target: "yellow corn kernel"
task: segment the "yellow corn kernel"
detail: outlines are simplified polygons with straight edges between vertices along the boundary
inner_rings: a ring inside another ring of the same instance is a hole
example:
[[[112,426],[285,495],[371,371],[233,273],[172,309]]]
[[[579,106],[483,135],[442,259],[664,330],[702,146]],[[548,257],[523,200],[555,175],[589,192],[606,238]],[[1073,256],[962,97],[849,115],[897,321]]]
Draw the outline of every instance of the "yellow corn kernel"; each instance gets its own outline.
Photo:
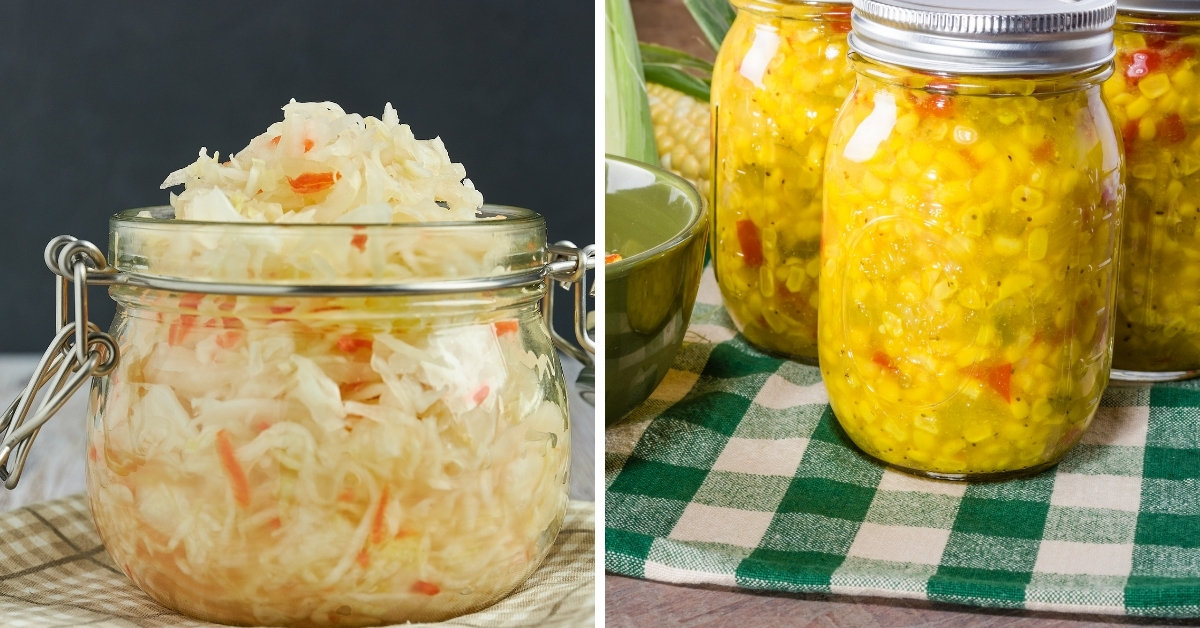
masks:
[[[1173,87],[1181,92],[1186,90],[1194,84],[1196,79],[1194,73],[1187,67],[1181,67],[1170,76],[1170,81]]]
[[[1154,179],[1157,175],[1157,167],[1153,164],[1140,164],[1133,167],[1130,172],[1133,177],[1140,179]]]
[[[981,423],[977,423],[968,427],[963,430],[963,437],[969,442],[974,443],[978,443],[990,437],[994,434],[990,426]]]
[[[1029,416],[1030,410],[1030,404],[1026,401],[1020,398],[1017,398],[1010,404],[1010,408],[1013,418],[1017,420],[1022,420]]]
[[[1033,285],[1033,279],[1029,275],[1017,274],[1013,274],[1004,278],[1001,282],[998,293],[998,299],[1002,300],[1027,289]]]
[[[1049,234],[1045,227],[1040,227],[1035,229],[1030,233],[1028,243],[1028,258],[1032,261],[1037,261],[1042,260],[1045,256],[1047,251]]]
[[[794,265],[789,267],[788,274],[786,281],[786,287],[789,292],[796,293],[802,288],[807,275],[799,265]]]
[[[1153,105],[1152,101],[1144,97],[1140,97],[1126,106],[1126,115],[1132,119],[1138,119],[1147,114]]]
[[[957,300],[962,306],[971,309],[981,309],[985,307],[984,300],[974,288],[968,288],[960,291]]]
[[[993,241],[993,248],[998,254],[1007,256],[1017,254],[1023,248],[1020,240],[1014,238],[1010,238],[1002,236],[997,236]]]
[[[1044,193],[1032,187],[1023,185],[1015,187],[1010,196],[1013,206],[1018,209],[1026,211],[1031,211],[1040,208],[1044,201]]]
[[[1138,85],[1139,91],[1147,98],[1152,99],[1156,99],[1167,93],[1171,88],[1171,84],[1169,79],[1165,74],[1159,73],[1155,73],[1141,80]]]
[[[1146,141],[1153,140],[1156,135],[1156,124],[1153,119],[1148,117],[1140,120],[1137,125],[1138,137],[1141,140]]]
[[[775,293],[775,286],[774,275],[772,269],[769,265],[765,264],[760,267],[760,276],[759,287],[761,292],[764,297],[772,297]]]

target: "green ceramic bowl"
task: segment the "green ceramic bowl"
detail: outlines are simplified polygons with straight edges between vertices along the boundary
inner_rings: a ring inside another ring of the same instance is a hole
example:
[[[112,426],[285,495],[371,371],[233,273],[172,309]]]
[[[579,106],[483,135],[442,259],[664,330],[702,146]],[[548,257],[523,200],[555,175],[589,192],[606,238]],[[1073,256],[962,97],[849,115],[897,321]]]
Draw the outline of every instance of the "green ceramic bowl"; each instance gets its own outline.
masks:
[[[681,345],[690,320],[702,270],[708,230],[707,205],[696,189],[684,180],[660,168],[612,156],[606,156],[605,253],[620,253],[622,260],[605,265],[606,426],[620,421],[652,394],[665,375]]]

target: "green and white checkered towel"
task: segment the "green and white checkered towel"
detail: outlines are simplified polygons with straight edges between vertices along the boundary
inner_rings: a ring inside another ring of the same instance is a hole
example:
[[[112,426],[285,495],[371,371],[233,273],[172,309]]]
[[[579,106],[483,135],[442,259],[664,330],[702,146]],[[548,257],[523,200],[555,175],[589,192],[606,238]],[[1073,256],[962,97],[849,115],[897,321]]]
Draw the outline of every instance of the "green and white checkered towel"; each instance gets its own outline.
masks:
[[[998,483],[963,484],[920,479],[882,468],[855,453],[833,416],[817,369],[765,356],[748,346],[733,328],[710,271],[706,273],[685,345],[659,389],[625,422],[606,434],[606,568],[613,573],[659,581],[797,592],[818,592],[926,599],[974,605],[1056,611],[1161,616],[1200,616],[1200,386],[1196,382],[1172,385],[1109,387],[1093,424],[1075,449],[1056,468],[1031,478]]]

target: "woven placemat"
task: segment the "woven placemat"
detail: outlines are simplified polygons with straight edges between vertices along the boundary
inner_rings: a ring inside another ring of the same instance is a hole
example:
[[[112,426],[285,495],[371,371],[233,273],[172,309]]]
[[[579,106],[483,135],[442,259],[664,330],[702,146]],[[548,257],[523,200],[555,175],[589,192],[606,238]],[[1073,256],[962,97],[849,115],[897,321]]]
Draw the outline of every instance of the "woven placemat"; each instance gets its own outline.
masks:
[[[720,304],[720,295],[710,270],[704,277],[686,343],[662,385],[625,423],[606,431],[606,569],[617,574],[666,582],[774,590],[924,599],[974,605],[1071,612],[1164,616],[1200,616],[1200,387],[1195,382],[1171,385],[1110,387],[1084,440],[1056,468],[1030,478],[999,483],[971,484],[924,480],[887,470],[857,454],[833,418],[818,369],[762,355],[746,344]]]
[[[0,513],[0,626],[7,628],[61,628],[81,626],[110,628],[208,627],[217,625],[191,619],[158,606],[119,570],[106,552],[96,532],[83,493]],[[561,531],[545,561],[520,588],[509,597],[482,611],[438,624],[404,624],[409,627],[428,626],[496,628],[590,626],[594,624],[595,514],[593,502],[572,501]]]

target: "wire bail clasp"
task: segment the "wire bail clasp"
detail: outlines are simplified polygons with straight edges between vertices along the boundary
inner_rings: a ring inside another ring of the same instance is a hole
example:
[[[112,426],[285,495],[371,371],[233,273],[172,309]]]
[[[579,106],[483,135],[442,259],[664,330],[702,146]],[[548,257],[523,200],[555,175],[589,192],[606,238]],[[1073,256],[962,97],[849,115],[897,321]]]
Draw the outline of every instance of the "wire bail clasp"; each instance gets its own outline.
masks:
[[[594,294],[594,286],[589,289],[587,271],[595,269],[596,261],[595,245],[579,248],[569,241],[560,241],[548,247],[548,259],[546,277],[548,284],[543,301],[543,315],[555,345],[561,350],[588,366],[592,364],[595,351],[595,342],[588,329],[589,312],[587,308],[587,297]],[[575,336],[582,350],[556,331],[553,324],[554,288],[556,282],[564,289],[574,288],[574,306]]]
[[[119,355],[117,345],[110,336],[88,321],[87,282],[89,271],[96,273],[112,272],[100,250],[92,243],[69,236],[59,236],[50,241],[45,250],[44,257],[47,267],[56,274],[56,335],[39,362],[28,384],[0,418],[0,479],[9,490],[17,486],[32,444],[40,429],[90,377],[107,375],[115,368]],[[41,399],[31,417],[30,411],[39,395]],[[73,292],[68,282],[74,283]]]

